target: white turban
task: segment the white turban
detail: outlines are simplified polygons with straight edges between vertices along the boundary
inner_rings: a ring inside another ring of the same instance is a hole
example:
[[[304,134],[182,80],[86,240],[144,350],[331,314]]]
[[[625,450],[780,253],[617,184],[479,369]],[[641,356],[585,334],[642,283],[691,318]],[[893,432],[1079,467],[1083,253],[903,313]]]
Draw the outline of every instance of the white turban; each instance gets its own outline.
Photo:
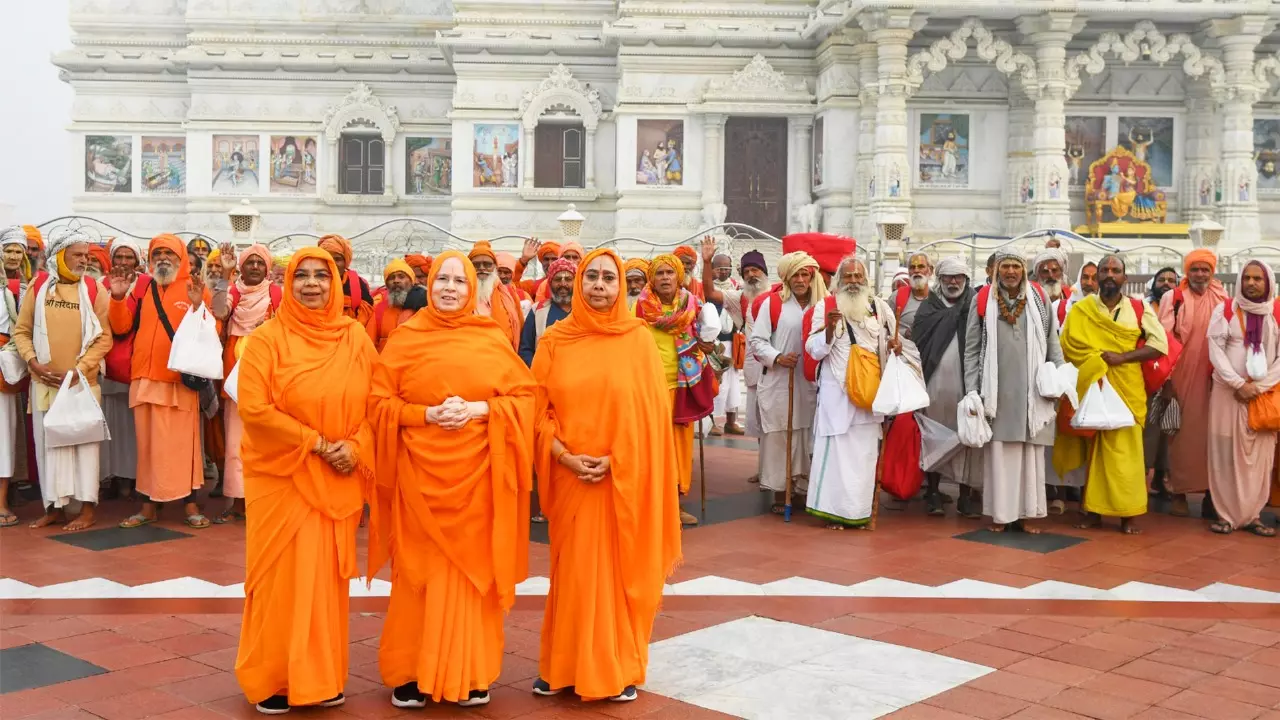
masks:
[[[4,228],[0,233],[0,246],[15,245],[19,245],[24,248],[28,248],[28,240],[24,229],[20,226],[15,225]]]
[[[1026,257],[1015,249],[1011,248],[1003,248],[996,251],[994,257],[994,267],[998,269],[999,265],[1003,262],[1009,260],[1014,260],[1026,267],[1027,262]]]
[[[820,267],[817,261],[808,253],[801,251],[797,251],[783,255],[778,264],[778,272],[783,284],[779,294],[784,302],[792,296],[788,281],[803,268],[811,268],[816,279],[811,286],[811,292],[810,305],[824,299],[828,293],[826,283],[821,280],[819,273]]]
[[[949,256],[941,259],[937,264],[936,273],[939,276],[955,276],[962,275],[966,277],[971,277],[971,272],[968,263],[959,256]]]
[[[1067,267],[1068,261],[1066,253],[1060,249],[1054,248],[1047,248],[1034,257],[1032,264],[1032,268],[1033,272],[1037,272],[1043,263],[1051,260],[1058,262],[1061,269],[1065,271]]]
[[[123,248],[127,248],[134,252],[138,260],[139,268],[145,268],[147,258],[144,250],[138,241],[130,237],[116,237],[111,244],[112,261],[114,262],[114,254],[116,249]]]

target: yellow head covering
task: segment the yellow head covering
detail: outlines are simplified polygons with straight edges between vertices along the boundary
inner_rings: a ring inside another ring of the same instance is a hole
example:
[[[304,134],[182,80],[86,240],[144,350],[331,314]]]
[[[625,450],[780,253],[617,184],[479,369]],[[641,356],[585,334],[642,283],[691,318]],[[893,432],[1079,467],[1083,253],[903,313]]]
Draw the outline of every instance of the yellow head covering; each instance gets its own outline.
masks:
[[[663,254],[652,259],[649,263],[647,274],[648,280],[651,286],[653,285],[658,269],[662,267],[670,267],[674,269],[677,277],[677,286],[683,287],[685,279],[685,273],[683,264],[679,258],[673,254]]]
[[[413,269],[406,261],[401,258],[395,258],[388,263],[384,269],[384,282],[389,282],[391,275],[397,272],[403,273],[409,278],[411,282],[416,278]]]

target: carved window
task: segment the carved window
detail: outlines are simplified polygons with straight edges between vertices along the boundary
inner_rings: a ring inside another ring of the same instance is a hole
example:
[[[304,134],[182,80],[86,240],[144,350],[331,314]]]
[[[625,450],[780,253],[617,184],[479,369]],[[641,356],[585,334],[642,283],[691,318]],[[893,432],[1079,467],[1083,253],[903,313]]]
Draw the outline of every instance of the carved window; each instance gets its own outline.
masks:
[[[585,129],[581,123],[542,122],[535,129],[535,139],[534,186],[540,188],[585,188]]]
[[[380,195],[384,193],[386,168],[385,143],[381,135],[361,132],[344,132],[341,136],[339,144],[339,193],[349,195]]]

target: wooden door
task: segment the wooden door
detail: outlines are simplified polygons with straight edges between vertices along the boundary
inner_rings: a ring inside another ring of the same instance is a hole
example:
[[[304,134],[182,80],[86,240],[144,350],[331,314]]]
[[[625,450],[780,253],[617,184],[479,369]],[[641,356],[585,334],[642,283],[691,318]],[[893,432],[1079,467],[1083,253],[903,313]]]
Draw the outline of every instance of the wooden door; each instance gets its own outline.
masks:
[[[726,221],[747,224],[781,238],[787,230],[787,122],[785,118],[731,117],[726,122],[724,156],[724,192],[727,209]]]

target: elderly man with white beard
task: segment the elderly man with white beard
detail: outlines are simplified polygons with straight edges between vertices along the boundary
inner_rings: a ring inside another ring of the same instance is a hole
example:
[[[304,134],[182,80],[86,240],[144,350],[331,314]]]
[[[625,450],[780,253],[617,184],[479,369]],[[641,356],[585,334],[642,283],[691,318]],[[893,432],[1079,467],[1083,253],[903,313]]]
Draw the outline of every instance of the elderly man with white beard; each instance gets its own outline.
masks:
[[[744,429],[738,424],[737,419],[741,398],[741,391],[737,360],[740,346],[744,347],[741,322],[735,319],[722,302],[713,304],[720,313],[722,332],[717,338],[718,342],[726,345],[733,353],[735,364],[723,373],[719,390],[714,402],[711,433],[715,437],[723,434],[744,435]],[[723,295],[724,291],[740,290],[741,284],[732,274],[732,259],[728,254],[716,253],[709,263],[703,258],[703,289],[714,287]],[[707,282],[706,268],[710,264],[712,271],[711,282]]]
[[[1061,249],[1048,247],[1035,257],[1032,263],[1035,275],[1051,301],[1060,336],[1067,312],[1073,303],[1071,299],[1076,296],[1072,288],[1063,284],[1063,274],[1067,266],[1068,258]],[[1087,478],[1087,468],[1079,468],[1059,475],[1052,463],[1054,446],[1047,449],[1048,464],[1046,471],[1046,494],[1049,514],[1060,515],[1065,512],[1067,500],[1079,501],[1079,489],[1083,487]],[[1082,437],[1066,433],[1057,433],[1053,446],[1084,445],[1088,442]],[[1091,262],[1087,267],[1094,267]]]
[[[806,355],[819,364],[816,414],[814,422],[814,451],[809,479],[812,498],[806,511],[827,521],[829,529],[842,530],[846,527],[864,527],[870,520],[875,489],[875,477],[883,417],[853,403],[848,393],[846,377],[853,353],[868,353],[877,357],[882,371],[891,352],[901,352],[902,342],[894,337],[895,321],[893,311],[886,302],[874,296],[868,285],[865,265],[853,255],[844,259],[838,269],[834,301],[810,304],[811,329],[804,345]]]
[[[901,326],[900,335],[907,339],[911,339],[915,316],[922,305],[931,296],[931,286],[934,270],[932,261],[928,254],[918,251],[910,256],[907,263],[908,284],[898,289],[894,296],[894,308]]]
[[[920,307],[915,316],[911,336],[921,355],[923,374],[931,403],[924,411],[925,416],[953,430],[957,430],[957,407],[964,394],[964,354],[968,318],[974,295],[968,263],[959,257],[946,257],[937,264],[937,289]],[[966,448],[926,475],[926,512],[932,516],[945,516],[944,499],[939,488],[943,479],[959,485],[958,514],[975,519],[982,514],[982,455],[980,449]]]
[[[1024,521],[1046,516],[1045,477],[1047,458],[1045,450],[1054,440],[1055,399],[1042,398],[1037,391],[1036,374],[1046,361],[1058,366],[1064,364],[1055,319],[1043,291],[1029,281],[1026,260],[1009,249],[997,252],[993,284],[976,293],[967,321],[964,364],[966,394],[977,393],[993,434],[985,449],[983,513],[993,519],[993,532],[1002,532],[1010,526],[1034,534],[1040,531]]]
[[[703,285],[707,301],[716,304],[727,312],[735,327],[739,328],[745,339],[750,337],[754,320],[750,307],[758,297],[769,290],[767,265],[762,254],[754,250],[746,252],[740,259],[740,270],[742,282],[740,287],[726,287],[716,282],[715,271],[710,260],[715,257],[715,241],[709,236],[703,238],[701,250],[703,261]],[[762,437],[757,399],[757,389],[763,373],[763,365],[745,345],[743,351],[743,381],[746,385],[745,434],[755,437]],[[758,482],[760,477],[758,472],[749,482]]]
[[[776,493],[772,512],[779,515],[784,513],[783,495],[789,477],[794,480],[793,490],[806,495],[810,455],[813,449],[812,429],[816,407],[816,387],[804,375],[801,364],[804,348],[803,315],[808,308],[818,306],[828,294],[827,287],[819,272],[819,263],[808,253],[797,251],[783,256],[778,265],[781,286],[767,293],[755,315],[748,341],[749,349],[764,368],[756,393],[761,431],[759,457],[760,485]],[[790,428],[791,464],[786,466],[787,441]],[[794,390],[789,390],[794,375]]]

